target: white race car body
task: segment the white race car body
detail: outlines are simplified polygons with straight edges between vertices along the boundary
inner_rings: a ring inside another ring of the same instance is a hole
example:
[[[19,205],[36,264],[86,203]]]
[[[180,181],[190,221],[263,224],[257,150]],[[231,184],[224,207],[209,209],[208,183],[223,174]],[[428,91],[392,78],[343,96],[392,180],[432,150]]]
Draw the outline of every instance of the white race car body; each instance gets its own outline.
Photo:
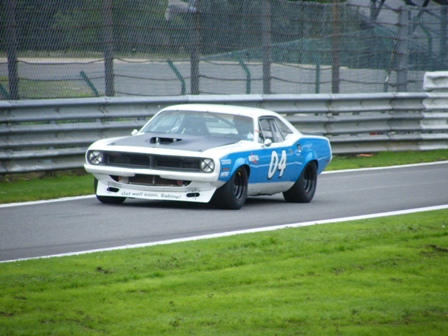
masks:
[[[285,119],[276,113],[261,109],[232,106],[201,104],[169,106],[161,111],[133,136],[99,140],[90,146],[86,154],[85,170],[94,175],[96,180],[96,196],[105,203],[114,203],[114,197],[122,201],[126,198],[137,198],[153,200],[171,200],[208,203],[218,189],[224,189],[236,172],[241,173],[243,168],[244,200],[246,196],[269,195],[287,191],[296,183],[306,165],[313,161],[316,175],[322,172],[331,159],[331,150],[329,142],[326,138],[317,136],[304,136]],[[239,208],[239,206],[224,206],[230,208]],[[247,123],[238,127],[237,123]]]

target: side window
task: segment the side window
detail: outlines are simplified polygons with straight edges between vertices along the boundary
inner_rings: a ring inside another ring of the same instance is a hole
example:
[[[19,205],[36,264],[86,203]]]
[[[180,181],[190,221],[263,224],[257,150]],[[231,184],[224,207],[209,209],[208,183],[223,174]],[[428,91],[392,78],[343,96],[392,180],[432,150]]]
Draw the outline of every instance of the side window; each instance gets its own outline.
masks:
[[[286,134],[283,133],[277,122],[281,122],[282,121],[275,119],[277,118],[268,117],[270,118],[264,118],[260,119],[259,127],[260,129],[260,139],[262,142],[266,139],[270,139],[273,142],[280,142],[284,141]]]
[[[284,138],[277,124],[273,118],[271,121],[270,119],[271,127],[273,132],[274,140],[273,142],[280,142],[284,141]]]
[[[268,119],[260,119],[259,123],[260,137],[261,142],[264,142],[264,140],[269,139],[272,141],[274,141],[270,123],[269,123]]]
[[[278,125],[281,132],[284,138],[286,138],[288,134],[292,134],[293,133],[291,129],[282,121],[281,120],[276,118],[277,125]]]

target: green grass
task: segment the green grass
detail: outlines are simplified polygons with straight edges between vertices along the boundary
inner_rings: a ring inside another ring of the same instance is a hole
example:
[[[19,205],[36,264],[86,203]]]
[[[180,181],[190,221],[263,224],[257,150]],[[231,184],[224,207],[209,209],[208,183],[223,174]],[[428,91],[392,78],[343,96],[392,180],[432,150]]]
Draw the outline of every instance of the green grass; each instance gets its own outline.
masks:
[[[45,174],[35,174],[9,175],[5,177],[3,181],[0,181],[0,204],[19,202],[43,200],[75,196],[94,194],[93,185],[93,176],[81,170],[78,171],[63,171]]]
[[[322,225],[168,245],[57,258],[32,260],[0,264],[0,329],[3,335],[315,335],[447,335],[448,329],[448,209],[433,212],[326,225]]]
[[[78,171],[58,172],[54,172],[35,174],[30,174],[4,175],[0,182],[0,204],[16,202],[31,201],[82,195],[88,195],[93,193],[93,176],[85,174],[83,170]],[[369,156],[336,156],[326,170],[334,170],[386,166],[426,162],[431,162],[448,160],[448,150],[434,150],[436,151],[414,152],[383,152]]]
[[[26,260],[10,263],[0,263],[0,334],[5,335],[334,335],[448,335],[448,209],[439,211],[282,230],[199,241],[57,258]],[[92,193],[93,177],[77,172],[4,176],[0,186],[0,197],[2,201],[51,198]],[[330,165],[329,170],[448,160],[447,151],[383,153],[369,157],[336,157]]]
[[[21,99],[37,99],[60,98],[73,98],[94,97],[94,94],[86,82],[84,82],[80,76],[79,80],[50,80],[46,81],[30,80],[23,79],[19,80],[19,95]],[[9,85],[6,77],[0,77],[0,84],[9,95]],[[2,96],[2,92],[0,92],[0,100]]]
[[[434,150],[432,151],[419,151],[391,152],[382,152],[375,154],[358,155],[336,156],[330,164],[327,170],[355,169],[360,168],[379,167],[410,164],[441,161],[448,161],[448,150]]]

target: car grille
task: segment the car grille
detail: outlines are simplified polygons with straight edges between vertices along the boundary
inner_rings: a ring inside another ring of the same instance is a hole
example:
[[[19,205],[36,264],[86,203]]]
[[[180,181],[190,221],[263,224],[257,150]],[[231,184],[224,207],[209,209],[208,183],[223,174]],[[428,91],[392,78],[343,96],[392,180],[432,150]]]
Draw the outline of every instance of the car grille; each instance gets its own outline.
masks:
[[[152,186],[162,186],[177,187],[181,187],[189,185],[192,181],[185,181],[165,179],[160,177],[161,176],[149,175],[137,175],[129,178],[129,184],[147,185]]]
[[[177,180],[165,179],[159,176],[155,175],[143,175],[137,174],[134,176],[123,179],[121,176],[110,175],[111,178],[116,181],[122,183],[138,185],[153,186],[178,187],[184,187],[189,185],[192,181],[181,180]]]
[[[200,158],[183,157],[175,156],[151,155],[129,153],[113,152],[106,152],[106,165],[111,166],[131,168],[142,168],[166,170],[183,171],[200,172]]]

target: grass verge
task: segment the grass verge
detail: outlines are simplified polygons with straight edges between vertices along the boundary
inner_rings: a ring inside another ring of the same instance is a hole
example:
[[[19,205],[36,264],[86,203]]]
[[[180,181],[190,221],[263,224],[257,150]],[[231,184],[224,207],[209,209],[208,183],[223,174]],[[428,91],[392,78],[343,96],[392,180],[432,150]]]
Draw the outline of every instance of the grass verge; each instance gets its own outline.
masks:
[[[73,171],[61,171],[45,173],[36,173],[26,174],[8,175],[4,176],[3,181],[0,181],[0,204],[53,199],[67,197],[93,194],[93,176],[87,173],[83,170],[77,170]]]
[[[347,155],[343,156],[336,156],[329,165],[327,170],[355,169],[360,168],[382,167],[408,164],[425,163],[429,162],[446,161],[448,160],[448,150],[434,150],[432,151],[415,151],[393,152],[382,152],[374,154]]]
[[[321,225],[208,240],[68,257],[33,260],[0,264],[0,329],[3,335],[256,335],[446,335],[448,331],[448,210],[327,225]]]
[[[31,80],[21,79],[19,82],[19,96],[23,99],[38,99],[61,98],[74,98],[93,97],[94,93],[89,89],[88,84],[83,81],[80,76],[79,80]],[[0,84],[7,93],[9,92],[9,86],[7,77],[0,77]],[[0,92],[0,98],[4,93],[5,92]],[[5,100],[8,97],[4,97]]]
[[[18,202],[32,201],[82,195],[88,195],[93,193],[93,176],[80,169],[80,170],[71,171],[8,175],[0,176],[0,204]],[[431,162],[448,160],[448,150],[434,150],[436,151],[414,152],[416,151],[400,152],[385,152],[369,155],[359,155],[335,156],[326,170],[336,170],[387,166],[427,162]]]

